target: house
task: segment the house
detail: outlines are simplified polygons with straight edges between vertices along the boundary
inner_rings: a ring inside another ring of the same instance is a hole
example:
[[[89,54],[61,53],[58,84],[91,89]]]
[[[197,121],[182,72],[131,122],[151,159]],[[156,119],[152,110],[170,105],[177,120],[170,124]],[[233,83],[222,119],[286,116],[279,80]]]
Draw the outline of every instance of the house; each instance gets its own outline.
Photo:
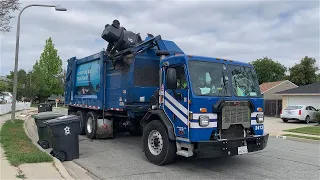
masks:
[[[292,89],[298,87],[298,86],[288,80],[282,80],[284,81],[268,82],[260,84],[260,90],[263,96],[264,100],[264,112],[265,116],[276,116],[276,117],[280,115],[280,112],[282,108],[282,97],[278,95],[275,95],[275,93],[290,89]]]
[[[282,103],[284,108],[291,105],[308,105],[312,106],[317,109],[320,109],[320,82],[316,82],[318,83],[315,83],[295,88],[282,91],[275,93],[275,95],[277,95],[282,98]]]

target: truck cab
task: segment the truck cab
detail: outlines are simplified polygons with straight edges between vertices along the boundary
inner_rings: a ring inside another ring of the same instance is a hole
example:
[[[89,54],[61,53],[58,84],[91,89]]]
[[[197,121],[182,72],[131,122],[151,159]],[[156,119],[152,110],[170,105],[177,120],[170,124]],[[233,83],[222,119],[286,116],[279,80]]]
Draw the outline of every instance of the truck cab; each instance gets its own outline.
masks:
[[[263,99],[260,90],[255,71],[252,65],[246,63],[223,59],[180,54],[166,57],[167,53],[162,53],[162,57],[160,63],[160,70],[159,97],[158,102],[146,115],[142,121],[144,128],[144,150],[147,157],[157,164],[163,164],[167,162],[174,161],[175,154],[187,157],[196,155],[198,157],[215,157],[237,155],[264,149],[267,146],[268,134],[264,134]],[[163,138],[165,132],[161,132],[161,128],[156,126],[164,126],[169,137],[167,143]],[[168,153],[161,159],[161,153],[166,152],[171,152],[170,147],[170,141],[175,141],[172,145],[172,156]],[[161,119],[162,124],[156,123],[151,121],[157,121]]]

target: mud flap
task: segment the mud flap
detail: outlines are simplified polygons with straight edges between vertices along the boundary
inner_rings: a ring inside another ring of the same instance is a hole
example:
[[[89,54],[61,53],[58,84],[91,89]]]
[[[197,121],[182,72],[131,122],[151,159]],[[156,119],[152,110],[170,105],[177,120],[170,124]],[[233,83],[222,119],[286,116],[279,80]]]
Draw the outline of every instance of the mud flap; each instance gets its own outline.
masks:
[[[97,119],[97,125],[96,138],[102,139],[103,138],[113,138],[113,120],[107,119]]]

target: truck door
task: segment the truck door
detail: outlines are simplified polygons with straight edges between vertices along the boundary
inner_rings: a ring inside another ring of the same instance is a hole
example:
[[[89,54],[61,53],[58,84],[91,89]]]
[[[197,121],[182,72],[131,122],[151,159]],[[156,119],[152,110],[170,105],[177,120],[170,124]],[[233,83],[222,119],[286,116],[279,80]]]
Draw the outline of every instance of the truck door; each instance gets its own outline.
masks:
[[[188,126],[189,122],[188,113],[189,115],[188,108],[188,99],[189,101],[188,92],[188,84],[186,79],[187,79],[185,71],[185,66],[183,65],[178,65],[180,66],[170,67],[176,69],[177,79],[177,89],[171,90],[173,89],[168,89],[166,88],[166,84],[165,82],[164,104],[164,110],[174,125],[176,137],[186,138],[189,138]]]

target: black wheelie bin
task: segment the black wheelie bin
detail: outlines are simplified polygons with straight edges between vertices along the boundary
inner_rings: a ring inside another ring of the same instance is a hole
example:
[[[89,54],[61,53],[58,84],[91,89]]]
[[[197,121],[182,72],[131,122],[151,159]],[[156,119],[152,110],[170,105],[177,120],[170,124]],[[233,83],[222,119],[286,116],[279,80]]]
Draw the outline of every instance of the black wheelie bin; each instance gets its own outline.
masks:
[[[74,115],[67,115],[54,119],[43,122],[47,125],[51,139],[52,143],[52,150],[50,154],[58,159],[62,162],[64,161],[68,161],[79,158],[79,144],[80,124],[80,119],[78,116]]]
[[[49,103],[40,103],[38,106],[38,113],[43,112],[52,111],[52,105]]]
[[[37,143],[44,149],[47,149],[51,147],[51,140],[49,136],[48,131],[46,124],[44,124],[44,121],[57,118],[58,117],[64,116],[63,114],[52,112],[43,112],[36,114],[32,115],[33,119],[34,118],[37,128],[39,139]]]

